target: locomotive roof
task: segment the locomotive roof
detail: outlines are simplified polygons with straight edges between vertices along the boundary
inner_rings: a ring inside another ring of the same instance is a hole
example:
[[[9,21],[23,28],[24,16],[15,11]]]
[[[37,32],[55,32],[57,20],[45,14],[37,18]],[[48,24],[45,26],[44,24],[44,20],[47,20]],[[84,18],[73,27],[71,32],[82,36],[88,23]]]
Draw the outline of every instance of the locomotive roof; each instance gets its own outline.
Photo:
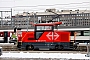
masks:
[[[53,26],[62,24],[62,22],[55,22],[53,23],[44,23],[34,24],[34,26]]]

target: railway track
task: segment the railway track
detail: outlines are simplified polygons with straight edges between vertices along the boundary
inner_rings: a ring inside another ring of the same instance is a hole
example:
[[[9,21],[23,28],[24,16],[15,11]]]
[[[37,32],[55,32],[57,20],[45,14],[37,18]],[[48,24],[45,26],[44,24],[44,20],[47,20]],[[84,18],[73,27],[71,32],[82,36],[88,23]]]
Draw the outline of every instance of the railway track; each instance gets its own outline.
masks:
[[[19,50],[17,47],[17,45],[11,44],[0,44],[0,47],[2,47],[2,50],[5,51],[27,51],[25,50]],[[85,46],[83,46],[79,45],[75,51],[87,51],[87,47]],[[54,51],[55,51],[55,50],[54,49]],[[72,51],[72,50],[71,49],[71,51]]]
[[[3,51],[27,51],[25,50],[20,50],[16,47],[18,46],[1,46]],[[79,47],[75,50],[73,51],[87,51],[86,47]],[[54,51],[56,50],[51,50]],[[35,49],[35,51],[36,51],[36,50]],[[72,50],[71,49],[71,51],[72,51]]]
[[[2,50],[5,51],[18,51],[17,46],[1,46],[0,47],[2,47]]]
[[[86,54],[88,52],[82,51],[3,51],[3,53],[71,53],[76,54],[77,53]]]

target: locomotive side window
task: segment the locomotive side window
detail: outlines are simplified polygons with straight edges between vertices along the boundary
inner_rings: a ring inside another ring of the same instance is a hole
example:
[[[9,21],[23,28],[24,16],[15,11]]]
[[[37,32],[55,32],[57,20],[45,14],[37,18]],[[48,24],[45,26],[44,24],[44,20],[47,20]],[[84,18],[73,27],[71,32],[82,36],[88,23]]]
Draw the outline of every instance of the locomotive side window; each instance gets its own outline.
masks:
[[[52,30],[52,26],[45,26],[45,30]]]
[[[77,36],[90,36],[90,31],[69,31],[71,32],[71,36],[74,36],[74,32],[78,33],[75,35]]]
[[[76,31],[77,35],[76,33],[76,36],[81,36],[81,31]]]
[[[35,26],[35,39],[37,39],[38,40],[42,35],[45,31],[49,31],[53,30],[53,26]]]
[[[37,29],[35,30],[44,30],[44,26],[37,26]]]
[[[3,32],[0,32],[0,37],[3,37]]]
[[[52,30],[52,26],[36,26],[36,30]]]
[[[36,32],[36,39],[38,40],[43,33],[44,32]]]
[[[90,31],[84,31],[84,36],[90,36]]]

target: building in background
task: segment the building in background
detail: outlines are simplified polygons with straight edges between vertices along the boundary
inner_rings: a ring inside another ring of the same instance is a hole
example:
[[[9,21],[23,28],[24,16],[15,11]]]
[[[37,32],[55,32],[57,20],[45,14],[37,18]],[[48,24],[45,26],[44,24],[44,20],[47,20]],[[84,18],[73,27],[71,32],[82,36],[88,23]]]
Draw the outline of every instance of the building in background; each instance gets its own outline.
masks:
[[[31,22],[38,23],[39,21],[50,20],[54,20],[63,22],[63,24],[58,27],[76,27],[74,26],[79,27],[89,27],[90,25],[90,10],[76,10],[74,11],[70,10],[66,10],[56,11],[56,9],[45,9],[47,10],[44,12],[35,12],[35,13],[33,12],[29,13],[30,12],[24,12],[20,14],[16,14],[16,15],[12,17],[13,21],[12,19],[13,23],[12,22],[13,26],[21,27],[22,28],[26,28],[28,25],[29,28],[33,28],[31,24],[29,23]],[[49,11],[51,10],[52,12]],[[53,12],[55,13],[52,13]],[[55,14],[56,13],[58,14]],[[55,18],[56,17],[58,18]]]

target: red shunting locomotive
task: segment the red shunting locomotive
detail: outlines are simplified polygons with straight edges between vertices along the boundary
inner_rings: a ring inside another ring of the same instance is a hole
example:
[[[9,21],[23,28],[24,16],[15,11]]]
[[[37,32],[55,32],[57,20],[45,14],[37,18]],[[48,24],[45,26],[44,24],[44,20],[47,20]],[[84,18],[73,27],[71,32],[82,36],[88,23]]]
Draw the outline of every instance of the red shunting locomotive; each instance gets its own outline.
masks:
[[[34,31],[23,31],[23,32],[19,30],[21,29],[17,29],[17,35],[18,39],[17,43],[18,41],[17,47],[20,49],[32,50],[37,49],[42,50],[42,49],[46,50],[53,49],[59,50],[68,49],[75,49],[76,47],[76,46],[73,41],[72,43],[70,40],[70,32],[66,31],[60,31],[57,29],[55,29],[55,27],[63,23],[61,22],[55,22],[53,23],[46,23],[32,24],[35,26]]]

